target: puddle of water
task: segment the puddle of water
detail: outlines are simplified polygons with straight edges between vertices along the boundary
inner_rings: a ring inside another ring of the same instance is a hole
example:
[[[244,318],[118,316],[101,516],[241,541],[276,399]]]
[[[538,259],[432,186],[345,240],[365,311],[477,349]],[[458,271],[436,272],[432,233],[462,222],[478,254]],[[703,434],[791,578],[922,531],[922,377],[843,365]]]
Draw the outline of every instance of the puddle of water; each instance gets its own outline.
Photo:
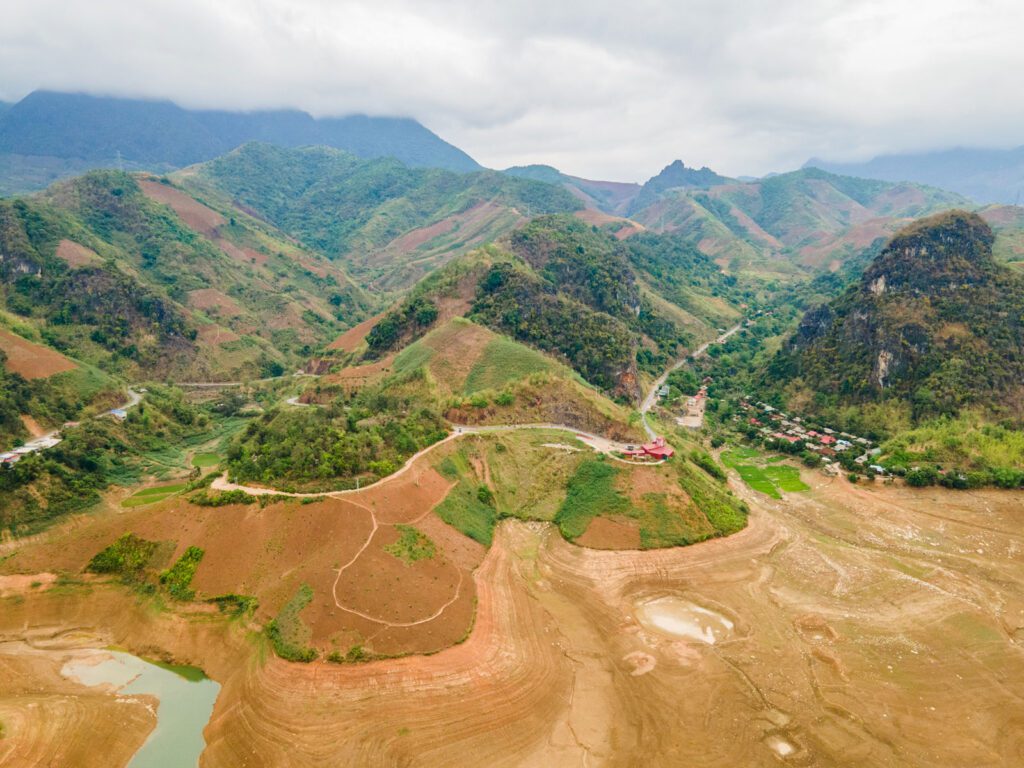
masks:
[[[777,735],[772,735],[765,739],[766,745],[777,755],[784,758],[796,753],[796,747],[788,741]]]
[[[121,694],[148,694],[158,698],[157,725],[129,763],[127,768],[195,768],[205,744],[202,732],[211,715],[220,686],[194,668],[155,664],[123,652],[111,651],[100,660],[77,660],[66,663],[61,674],[76,679],[88,686],[111,685]]]
[[[712,644],[729,636],[734,628],[733,622],[724,616],[677,597],[669,596],[642,601],[636,604],[637,618],[645,628],[676,637]]]

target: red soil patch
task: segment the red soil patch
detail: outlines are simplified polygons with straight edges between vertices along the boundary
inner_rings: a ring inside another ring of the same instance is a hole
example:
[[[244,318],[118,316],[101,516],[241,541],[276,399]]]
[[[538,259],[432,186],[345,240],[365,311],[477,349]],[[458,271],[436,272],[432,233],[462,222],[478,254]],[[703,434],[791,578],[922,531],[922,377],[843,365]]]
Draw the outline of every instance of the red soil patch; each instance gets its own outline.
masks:
[[[634,503],[640,503],[644,495],[650,493],[665,494],[686,503],[689,499],[688,495],[681,488],[673,470],[660,466],[645,467],[641,466],[635,466],[620,474],[616,484]]]
[[[234,300],[217,289],[211,288],[193,290],[189,294],[189,302],[193,307],[203,310],[216,310],[221,316],[232,317],[242,314],[242,310]]]
[[[8,371],[19,374],[27,379],[45,378],[55,374],[76,369],[76,364],[55,350],[36,344],[6,330],[0,329],[0,348],[7,356],[5,366]]]
[[[388,372],[394,359],[394,355],[389,355],[381,360],[363,365],[345,368],[339,371],[322,377],[320,381],[324,385],[337,384],[347,390],[353,390],[358,389],[380,379]]]
[[[267,256],[253,249],[240,247],[221,236],[220,229],[226,222],[225,218],[219,213],[172,186],[149,180],[140,180],[139,185],[145,195],[155,201],[169,206],[185,224],[214,242],[224,253],[240,263],[263,265],[267,262]]]
[[[421,460],[397,478],[349,496],[352,500],[373,510],[378,522],[382,524],[414,523],[425,516],[439,503],[445,498],[452,485],[426,462]]]
[[[334,592],[342,606],[367,615],[384,622],[409,623],[428,619],[455,596],[457,590],[471,581],[438,550],[434,557],[408,563],[384,549],[398,540],[400,533],[392,525],[379,528],[364,552],[352,566],[344,570],[338,579]]]
[[[640,549],[640,532],[634,522],[627,519],[596,517],[591,521],[583,535],[576,540],[579,545],[594,549],[619,550]]]
[[[227,222],[221,214],[206,206],[172,186],[158,182],[147,180],[139,180],[139,185],[145,195],[155,201],[169,206],[189,227],[211,239],[219,235],[218,229]]]
[[[587,223],[600,227],[608,224],[619,223],[624,225],[613,234],[617,239],[623,240],[646,229],[638,223],[628,219],[610,215],[596,209],[585,209],[574,212],[574,216]]]
[[[373,327],[383,317],[385,313],[381,313],[370,318],[347,330],[326,347],[331,350],[339,350],[345,352],[352,352],[360,345]]]
[[[456,215],[447,218],[428,226],[412,230],[390,242],[385,249],[406,253],[411,251],[441,235],[449,232],[456,226],[460,217]]]
[[[101,261],[100,257],[92,250],[82,245],[70,240],[65,239],[60,241],[55,254],[73,268],[77,268],[95,265]]]

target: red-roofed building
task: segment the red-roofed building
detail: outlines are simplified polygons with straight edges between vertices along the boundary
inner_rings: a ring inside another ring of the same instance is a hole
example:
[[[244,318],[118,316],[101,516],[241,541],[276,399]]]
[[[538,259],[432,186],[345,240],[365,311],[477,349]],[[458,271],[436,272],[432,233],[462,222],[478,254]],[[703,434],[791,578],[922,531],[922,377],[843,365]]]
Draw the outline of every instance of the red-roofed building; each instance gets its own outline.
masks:
[[[655,438],[653,442],[645,444],[642,447],[644,454],[660,460],[671,458],[674,454],[674,449],[666,444],[664,437],[659,436]]]
[[[820,443],[824,445],[831,445],[836,443],[836,438],[829,435],[825,435],[820,438]]]

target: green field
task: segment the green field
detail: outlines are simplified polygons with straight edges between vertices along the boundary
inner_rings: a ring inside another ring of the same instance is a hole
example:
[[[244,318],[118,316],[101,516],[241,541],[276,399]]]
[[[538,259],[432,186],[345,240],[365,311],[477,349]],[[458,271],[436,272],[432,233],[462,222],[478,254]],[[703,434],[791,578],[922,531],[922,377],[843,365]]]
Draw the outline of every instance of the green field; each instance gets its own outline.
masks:
[[[175,484],[146,488],[136,492],[131,496],[122,501],[121,505],[125,507],[135,507],[158,502],[178,493],[186,487],[186,483],[175,483]]]
[[[192,464],[194,467],[205,468],[213,467],[220,463],[221,457],[215,453],[196,453],[192,459]]]
[[[736,447],[723,452],[721,456],[722,463],[736,471],[748,486],[757,491],[776,499],[782,499],[782,492],[797,492],[810,489],[800,478],[798,469],[789,465],[773,462],[773,457],[766,457],[756,450],[745,447]]]

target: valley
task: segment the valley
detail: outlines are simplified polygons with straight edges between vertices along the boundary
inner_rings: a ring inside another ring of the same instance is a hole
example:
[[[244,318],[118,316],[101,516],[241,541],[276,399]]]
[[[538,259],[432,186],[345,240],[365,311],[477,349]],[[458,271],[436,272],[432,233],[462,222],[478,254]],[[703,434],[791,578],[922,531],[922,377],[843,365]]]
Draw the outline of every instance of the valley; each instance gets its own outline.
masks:
[[[37,93],[0,113],[0,163],[26,171],[0,180],[0,189],[34,187],[39,174],[81,171],[33,193],[0,201],[0,765],[156,766],[180,744],[183,763],[210,766],[909,766],[1013,765],[1024,760],[1024,532],[1024,330],[1020,260],[1024,213],[921,184],[840,176],[813,168],[741,180],[676,160],[642,184],[585,179],[542,164],[488,170],[411,119],[313,117],[301,112],[221,113],[122,99]],[[115,114],[130,169],[111,170],[105,136]],[[32,133],[54,110],[79,117],[80,125]],[[141,124],[159,114],[167,130]]]

